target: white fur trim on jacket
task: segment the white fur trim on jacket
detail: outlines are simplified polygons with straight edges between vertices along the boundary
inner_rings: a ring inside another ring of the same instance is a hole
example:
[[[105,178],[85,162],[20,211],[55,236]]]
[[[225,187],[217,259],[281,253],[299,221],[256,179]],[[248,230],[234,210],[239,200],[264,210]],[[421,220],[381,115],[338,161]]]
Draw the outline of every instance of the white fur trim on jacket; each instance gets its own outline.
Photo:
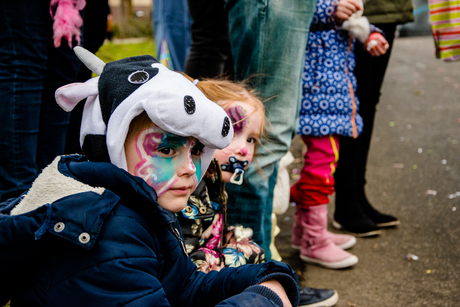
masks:
[[[28,192],[16,207],[11,210],[11,215],[17,215],[32,211],[42,206],[60,199],[67,196],[79,193],[92,191],[100,195],[106,190],[103,188],[95,188],[60,173],[58,169],[58,164],[61,158],[59,155],[51,164],[47,166],[37,178]]]

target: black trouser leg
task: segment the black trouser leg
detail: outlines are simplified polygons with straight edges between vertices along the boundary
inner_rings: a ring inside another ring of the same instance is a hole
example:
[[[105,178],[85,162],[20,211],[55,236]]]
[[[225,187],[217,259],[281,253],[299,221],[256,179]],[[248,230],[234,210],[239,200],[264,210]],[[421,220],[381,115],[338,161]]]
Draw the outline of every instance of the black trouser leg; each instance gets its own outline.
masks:
[[[188,0],[189,11],[192,18],[191,31],[192,41],[189,53],[187,57],[184,72],[194,78],[204,78],[219,77],[223,75],[232,75],[233,67],[230,46],[227,13],[224,8],[225,0]]]
[[[355,225],[359,219],[365,224],[369,224],[367,220],[370,218],[374,223],[381,224],[383,219],[394,218],[390,216],[383,215],[374,210],[367,200],[364,189],[366,181],[366,168],[368,155],[373,129],[376,109],[381,93],[381,88],[390,56],[396,28],[396,24],[377,24],[376,26],[384,31],[386,38],[390,45],[389,49],[385,55],[378,57],[372,57],[364,48],[361,44],[357,43],[355,48],[356,66],[354,73],[357,79],[358,86],[356,94],[360,102],[360,108],[359,113],[363,119],[364,127],[363,131],[357,139],[342,137],[340,141],[340,147],[339,160],[335,176],[336,202],[336,211],[335,216],[344,223],[354,220]]]

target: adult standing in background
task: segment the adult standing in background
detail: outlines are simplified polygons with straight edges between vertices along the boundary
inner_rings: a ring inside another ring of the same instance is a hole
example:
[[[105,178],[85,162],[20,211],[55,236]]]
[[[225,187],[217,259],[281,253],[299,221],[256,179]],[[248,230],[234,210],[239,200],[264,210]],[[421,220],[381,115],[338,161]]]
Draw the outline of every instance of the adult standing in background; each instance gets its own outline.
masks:
[[[190,28],[191,19],[187,4],[187,0],[153,0],[153,13],[152,11],[154,36],[156,49],[156,59],[161,63],[172,70],[179,71],[184,71],[184,65],[191,41]]]
[[[396,217],[378,212],[370,203],[365,195],[366,173],[366,166],[373,128],[376,109],[380,97],[382,84],[391,53],[397,25],[413,21],[413,9],[411,0],[373,0],[365,2],[364,9],[364,14],[370,22],[383,31],[389,44],[389,49],[385,55],[378,57],[373,57],[366,51],[364,47],[357,44],[354,51],[356,60],[355,76],[358,84],[356,93],[360,102],[360,108],[359,113],[363,119],[364,129],[360,136],[356,139],[340,137],[339,161],[335,174],[335,186],[336,196],[335,200],[334,225],[358,236],[363,237],[370,233],[375,233],[379,228],[398,225],[399,221]]]
[[[300,102],[301,82],[307,39],[310,25],[315,8],[316,0],[271,0],[267,1],[241,0],[228,0],[225,5],[228,12],[230,40],[236,80],[250,79],[258,95],[265,104],[269,123],[268,138],[262,141],[256,163],[251,164],[244,176],[246,182],[241,185],[227,185],[229,195],[228,208],[228,223],[242,224],[253,229],[253,240],[265,250],[267,259],[272,258],[269,247],[271,239],[271,221],[273,192],[276,181],[278,162],[289,150],[295,127]],[[257,164],[261,168],[263,175],[258,171]]]
[[[29,189],[38,172],[47,165],[58,155],[63,153],[66,133],[69,117],[56,103],[54,96],[56,89],[75,80],[80,64],[71,47],[80,43],[80,27],[83,21],[78,12],[85,7],[85,0],[78,0],[70,3],[58,0],[1,0],[0,5],[0,170],[0,201],[17,196]]]
[[[194,78],[212,78],[233,75],[233,66],[230,47],[227,13],[224,8],[225,0],[188,0],[188,7],[192,21],[190,29],[192,39],[189,52],[187,56],[184,71],[185,73]]]

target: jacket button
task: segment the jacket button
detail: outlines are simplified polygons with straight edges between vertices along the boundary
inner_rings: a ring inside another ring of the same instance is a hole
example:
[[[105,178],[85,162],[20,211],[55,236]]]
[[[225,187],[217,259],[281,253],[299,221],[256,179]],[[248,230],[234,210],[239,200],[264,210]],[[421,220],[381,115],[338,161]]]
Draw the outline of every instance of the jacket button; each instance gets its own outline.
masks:
[[[55,224],[54,227],[54,231],[58,233],[63,231],[65,228],[65,224],[63,222],[59,222]]]
[[[84,232],[82,233],[81,233],[79,237],[79,241],[83,244],[85,244],[89,242],[90,240],[90,235],[88,233]]]

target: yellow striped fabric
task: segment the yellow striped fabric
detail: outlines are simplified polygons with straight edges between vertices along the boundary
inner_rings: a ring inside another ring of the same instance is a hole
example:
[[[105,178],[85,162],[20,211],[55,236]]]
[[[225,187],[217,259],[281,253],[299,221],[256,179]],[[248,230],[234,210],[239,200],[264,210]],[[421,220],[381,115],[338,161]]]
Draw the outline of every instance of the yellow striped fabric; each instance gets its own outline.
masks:
[[[460,60],[460,0],[428,0],[429,6],[432,29],[436,50],[436,57],[448,61],[453,61]]]

